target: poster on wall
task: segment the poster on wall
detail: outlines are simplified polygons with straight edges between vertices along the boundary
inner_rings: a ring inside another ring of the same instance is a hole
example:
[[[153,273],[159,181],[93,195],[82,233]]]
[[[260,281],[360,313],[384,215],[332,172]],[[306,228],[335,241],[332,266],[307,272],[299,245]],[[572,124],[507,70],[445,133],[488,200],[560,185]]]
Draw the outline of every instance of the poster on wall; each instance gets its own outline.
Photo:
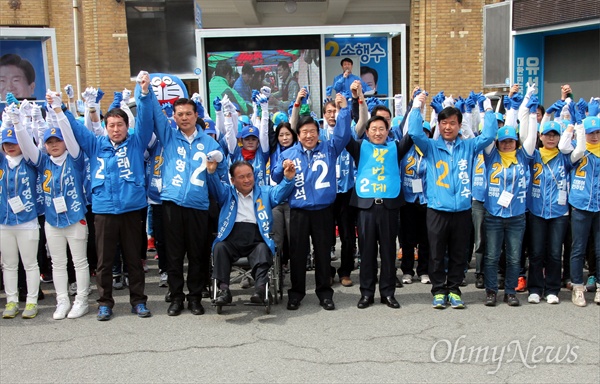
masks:
[[[41,40],[0,40],[0,97],[2,101],[6,101],[6,94],[10,91],[17,99],[44,100],[47,84],[43,44]]]
[[[387,37],[334,37],[325,39],[325,54],[328,59],[328,68],[326,77],[327,85],[333,85],[335,76],[343,73],[343,69],[341,60],[347,57],[349,58],[358,57],[360,62],[356,63],[353,59],[352,66],[352,74],[359,77],[372,90],[372,94],[381,97],[385,97],[389,95],[388,82],[388,74],[389,70],[388,66]]]
[[[525,35],[515,36],[514,45],[514,75],[513,84],[519,84],[521,93],[526,92],[526,83],[536,83],[536,91],[540,104],[544,103],[543,97],[544,93],[543,74],[543,57],[544,37],[540,34],[529,34]]]

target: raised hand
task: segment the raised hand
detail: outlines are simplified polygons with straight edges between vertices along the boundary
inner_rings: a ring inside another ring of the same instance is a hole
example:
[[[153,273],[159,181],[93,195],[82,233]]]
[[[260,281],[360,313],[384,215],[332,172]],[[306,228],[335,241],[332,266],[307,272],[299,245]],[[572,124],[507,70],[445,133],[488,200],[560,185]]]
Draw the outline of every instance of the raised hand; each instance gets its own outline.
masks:
[[[213,106],[216,112],[223,110],[222,109],[222,104],[221,100],[217,95],[213,101]]]
[[[65,93],[69,99],[73,99],[75,95],[74,94],[74,90],[72,85],[71,84],[67,84],[64,88]]]
[[[284,174],[285,178],[289,180],[290,180],[294,179],[296,172],[295,166],[293,161],[287,159],[283,161]]]

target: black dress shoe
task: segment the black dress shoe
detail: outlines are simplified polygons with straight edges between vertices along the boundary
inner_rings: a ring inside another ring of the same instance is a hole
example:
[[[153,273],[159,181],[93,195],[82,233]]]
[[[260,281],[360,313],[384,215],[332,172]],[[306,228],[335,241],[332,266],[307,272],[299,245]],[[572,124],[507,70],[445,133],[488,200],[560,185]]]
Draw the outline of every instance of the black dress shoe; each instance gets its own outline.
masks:
[[[362,296],[359,300],[357,306],[359,309],[363,309],[367,308],[372,304],[374,303],[374,298],[372,297],[366,296]]]
[[[287,305],[287,309],[290,310],[296,310],[298,309],[300,305],[300,301],[296,299],[289,299]]]
[[[232,297],[231,293],[229,289],[225,289],[227,290],[219,290],[217,294],[217,296],[215,302],[216,305],[223,305],[230,304],[232,301]]]
[[[201,293],[202,298],[210,298],[210,293],[208,287],[207,288],[206,286],[202,288]]]
[[[333,310],[335,309],[335,305],[332,299],[323,299],[320,303],[321,306],[326,310]]]
[[[400,308],[400,305],[394,296],[387,296],[381,298],[381,302],[382,304],[386,304],[388,307],[396,309]]]
[[[176,316],[180,315],[184,307],[183,301],[179,300],[173,300],[168,308],[167,314],[170,316]]]
[[[476,276],[476,280],[475,285],[477,289],[482,289],[485,287],[484,284],[484,276],[480,274]]]
[[[170,290],[165,294],[165,302],[169,303],[172,302],[172,296]]]
[[[258,291],[257,291],[252,295],[250,299],[251,303],[258,304],[266,304],[266,302],[265,298],[266,294],[265,290],[260,290]],[[272,295],[269,291],[268,296],[268,300],[270,304],[272,301]]]
[[[460,284],[459,285],[459,286],[464,287],[468,286],[468,283],[465,277]]]
[[[204,308],[202,305],[200,300],[192,300],[188,302],[188,307],[193,315],[201,315],[205,313]]]
[[[403,286],[403,284],[401,280],[397,277],[396,278],[396,288],[402,288]]]

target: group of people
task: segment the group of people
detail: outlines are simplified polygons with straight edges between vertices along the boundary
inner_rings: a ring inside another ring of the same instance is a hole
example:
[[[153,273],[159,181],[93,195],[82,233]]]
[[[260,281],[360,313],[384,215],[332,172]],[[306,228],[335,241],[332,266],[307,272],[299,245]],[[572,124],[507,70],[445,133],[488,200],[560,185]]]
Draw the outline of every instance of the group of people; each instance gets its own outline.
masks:
[[[559,303],[563,249],[569,224],[573,233],[570,260],[573,304],[585,306],[583,271],[588,237],[594,237],[596,263],[600,263],[600,123],[597,99],[573,101],[569,86],[564,86],[559,100],[544,112],[535,95],[535,85],[529,83],[523,95],[515,85],[505,100],[506,117],[494,112],[489,98],[473,92],[465,99],[438,94],[431,98],[431,119],[422,119],[429,94],[416,86],[404,115],[401,94],[394,98],[395,119],[387,106],[367,98],[360,78],[345,84],[351,74],[347,71],[335,82],[345,89],[323,103],[323,121],[311,115],[305,87],[297,90],[290,116],[280,112],[271,118],[268,107],[275,96],[267,86],[251,92],[253,114],[244,117],[244,106],[232,102],[228,94],[212,97],[214,116],[210,118],[198,95],[174,102],[170,118],[157,100],[146,72],[139,73],[135,90],[136,116],[128,109],[129,91],[120,92],[100,123],[98,90],[86,88],[84,117],[77,118],[72,87],[65,87],[69,102],[64,104],[60,93],[48,90],[46,107],[10,98],[2,119],[2,151],[0,155],[0,250],[7,303],[2,317],[11,319],[18,315],[18,266],[21,259],[26,276],[27,296],[23,318],[36,317],[40,273],[36,257],[42,225],[52,262],[57,304],[53,319],[78,318],[89,312],[88,299],[90,280],[87,246],[93,241],[97,257],[98,321],[111,320],[114,305],[112,268],[118,255],[127,267],[132,313],[149,318],[142,256],[146,250],[146,217],[150,203],[160,271],[169,287],[167,315],[178,316],[187,307],[194,316],[204,314],[202,299],[211,277],[216,282],[215,305],[232,303],[229,276],[232,262],[247,256],[255,283],[251,301],[259,304],[271,299],[266,284],[277,248],[290,270],[287,310],[298,310],[306,293],[306,261],[311,252],[315,262],[315,292],[324,310],[335,310],[333,283],[336,273],[342,286],[353,286],[355,237],[358,233],[360,297],[356,306],[363,310],[374,303],[377,289],[382,303],[393,309],[401,308],[394,292],[399,285],[411,283],[415,275],[412,249],[419,247],[417,274],[423,283],[430,283],[434,308],[465,308],[460,291],[475,243],[477,286],[485,289],[485,305],[496,306],[499,269],[505,275],[503,300],[511,306],[521,305],[515,293],[519,282],[523,243],[529,247],[528,303]],[[78,292],[73,303],[68,299],[68,252],[73,261]],[[332,268],[330,253],[338,226],[342,259],[338,270]],[[401,278],[396,277],[396,238],[404,249]],[[600,288],[593,300],[600,305]],[[187,279],[183,265],[188,258]]]

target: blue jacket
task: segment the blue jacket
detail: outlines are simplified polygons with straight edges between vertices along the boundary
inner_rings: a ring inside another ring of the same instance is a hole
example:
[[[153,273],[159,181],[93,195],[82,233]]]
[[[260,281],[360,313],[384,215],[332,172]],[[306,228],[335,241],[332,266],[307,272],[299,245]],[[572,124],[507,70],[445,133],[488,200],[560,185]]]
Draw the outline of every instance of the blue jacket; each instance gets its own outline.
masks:
[[[84,154],[81,150],[77,159],[68,154],[62,166],[55,164],[47,154],[40,153],[37,164],[29,163],[38,169],[39,174],[43,175],[42,188],[43,193],[46,222],[53,227],[64,228],[85,219],[86,210],[86,200],[83,188],[84,171],[85,166],[84,159]],[[60,196],[64,197],[67,208],[67,212],[57,213],[52,199]]]
[[[340,110],[332,138],[327,141],[320,141],[312,151],[312,157],[309,159],[300,141],[280,154],[278,162],[271,177],[278,184],[283,178],[283,161],[289,159],[294,162],[296,169],[296,174],[293,193],[289,198],[290,207],[309,210],[317,210],[322,209],[330,205],[335,201],[337,189],[336,176],[336,160],[350,139],[350,108],[344,108]]]
[[[485,197],[487,193],[487,186],[486,171],[484,157],[483,152],[479,152],[475,157],[473,163],[473,171],[472,192],[473,200],[476,200],[482,203],[485,201]]]
[[[15,168],[11,169],[9,166],[4,153],[0,152],[0,224],[9,225],[15,225],[29,222],[38,218],[38,213],[36,203],[38,196],[36,189],[36,180],[38,175],[34,167],[30,165],[23,159]],[[9,205],[8,200],[17,196],[20,197],[25,209],[19,213],[15,214]]]
[[[487,185],[487,192],[484,206],[491,215],[504,218],[514,217],[526,213],[526,208],[527,192],[529,188],[530,178],[530,165],[532,157],[528,156],[522,147],[516,150],[516,156],[518,164],[511,164],[509,168],[504,168],[500,156],[496,147],[494,147],[489,155],[484,153],[486,167]],[[504,191],[511,193],[513,197],[508,207],[504,207],[498,204],[498,200]]]
[[[200,126],[196,125],[197,134],[191,144],[179,129],[173,131],[154,94],[150,92],[154,122],[154,132],[163,146],[162,186],[161,201],[170,201],[183,207],[205,210],[209,209],[209,194],[206,177],[206,170],[207,154],[214,150],[222,151],[221,147],[212,137],[208,136]],[[227,162],[223,161],[218,165],[217,172],[220,177],[224,178],[227,172]]]
[[[162,188],[162,167],[164,160],[163,151],[165,150],[159,140],[156,140],[153,146],[148,149],[149,155],[147,162],[146,175],[147,191],[148,199],[156,203],[160,203],[161,199],[160,195]]]
[[[565,197],[568,190],[569,178],[569,173],[571,169],[570,155],[559,153],[551,160],[544,165],[539,150],[535,150],[530,171],[531,177],[530,190],[527,196],[527,209],[534,215],[546,219],[550,219],[562,216],[568,214],[569,208],[566,199],[562,205],[558,204],[559,191],[564,191]]]
[[[275,244],[270,235],[272,231],[272,223],[273,219],[272,208],[284,201],[292,191],[294,187],[293,180],[289,180],[285,179],[277,186],[261,186],[255,185],[253,191],[253,195],[256,220],[262,237],[264,241],[270,249],[273,255],[275,253]],[[216,172],[208,175],[208,185],[211,195],[215,196],[221,208],[219,218],[218,233],[213,245],[225,240],[231,232],[234,226],[237,215],[238,201],[238,195],[234,186],[223,183]]]
[[[355,175],[356,171],[355,166],[355,162],[353,158],[345,148],[339,155],[336,162],[337,193],[345,193],[354,188],[355,182]],[[322,135],[328,141],[332,136],[328,129],[321,129]],[[354,129],[351,129],[351,136],[356,139],[356,134]]]
[[[428,207],[437,210],[449,212],[458,212],[467,210],[471,208],[472,170],[474,156],[494,141],[497,131],[497,121],[495,115],[491,112],[486,112],[482,134],[474,138],[464,140],[460,135],[455,138],[455,145],[451,154],[447,148],[445,142],[441,136],[437,139],[429,139],[423,131],[423,120],[419,109],[412,109],[409,115],[409,127],[408,132],[414,142],[421,150],[427,165],[426,189],[425,191]]]
[[[77,121],[69,111],[65,112],[77,141],[82,150],[90,157],[92,181],[92,211],[97,214],[120,214],[142,209],[147,206],[145,182],[145,171],[144,154],[152,135],[152,113],[149,96],[154,94],[151,90],[147,96],[136,95],[137,113],[135,131],[115,148],[108,136],[96,136]]]
[[[355,80],[359,80],[361,83],[363,91],[364,92],[370,91],[371,89],[360,77],[354,74],[350,74],[348,77],[344,78],[343,73],[339,75],[337,75],[334,79],[333,83],[333,87],[338,93],[343,92],[351,93],[350,86]]]
[[[593,212],[600,212],[600,158],[587,151],[577,163],[573,164],[573,168],[571,172],[571,187],[568,200],[570,205],[578,209]]]
[[[427,200],[425,194],[426,184],[427,165],[426,161],[423,161],[423,157],[417,152],[414,145],[413,145],[407,154],[403,157],[401,165],[402,185],[402,191],[406,202],[411,203],[426,204]],[[413,180],[415,180],[420,178],[423,188],[423,192],[413,192]]]

